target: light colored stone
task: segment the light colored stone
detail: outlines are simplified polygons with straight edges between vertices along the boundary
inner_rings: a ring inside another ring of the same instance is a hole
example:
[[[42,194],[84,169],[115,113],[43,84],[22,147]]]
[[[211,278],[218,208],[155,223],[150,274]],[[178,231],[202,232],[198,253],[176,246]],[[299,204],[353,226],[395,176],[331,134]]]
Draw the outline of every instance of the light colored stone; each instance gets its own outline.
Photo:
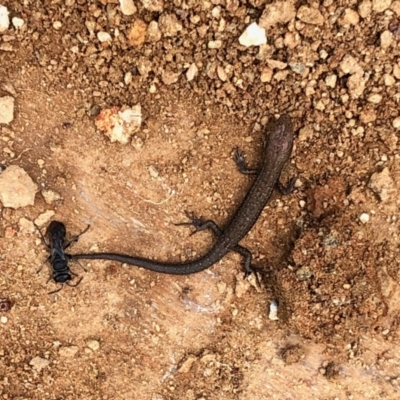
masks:
[[[398,0],[394,1],[393,1],[390,8],[395,12],[398,17],[400,17],[400,1]]]
[[[356,11],[349,8],[345,9],[343,16],[339,21],[340,24],[344,26],[355,25],[356,25],[359,23],[359,19],[360,19],[359,15]]]
[[[25,23],[23,19],[17,17],[13,17],[12,19],[12,23],[14,27],[18,29],[19,28],[21,28],[24,24]]]
[[[220,40],[212,40],[208,42],[208,48],[211,49],[218,49],[222,47],[222,41]]]
[[[14,98],[10,96],[5,96],[0,98],[0,123],[4,124],[8,124],[13,121],[14,117]]]
[[[133,1],[134,0],[119,0],[121,10],[122,14],[126,15],[127,16],[134,15],[132,14],[136,13],[137,9]]]
[[[33,222],[23,217],[20,219],[18,224],[21,232],[24,233],[32,233],[36,230],[35,229]]]
[[[362,213],[359,217],[360,222],[362,222],[364,224],[368,223],[370,219],[370,217],[368,213]]]
[[[278,24],[285,24],[295,18],[296,12],[293,0],[289,0],[287,1],[276,1],[266,5],[264,9],[263,13],[259,21],[259,26],[265,29],[267,29]]]
[[[333,74],[332,75],[328,75],[325,79],[325,82],[328,87],[335,88],[336,86],[337,80],[337,76]]]
[[[162,80],[165,85],[171,85],[175,83],[179,80],[180,73],[178,72],[174,72],[168,69],[164,71],[163,70],[161,77]]]
[[[381,47],[384,49],[386,49],[391,46],[393,39],[393,33],[388,30],[385,30],[380,36]]]
[[[393,127],[396,129],[400,129],[400,117],[398,117],[394,119],[392,123]]]
[[[384,77],[384,82],[386,86],[390,86],[394,85],[396,81],[395,80],[393,76],[389,74],[384,74],[383,79]]]
[[[119,142],[123,144],[127,144],[133,134],[137,132],[140,129],[142,120],[141,108],[140,103],[132,107],[124,106],[120,109],[117,107],[102,110],[98,116],[96,117],[95,124],[98,129],[104,131],[105,135],[109,137],[112,142]]]
[[[163,34],[167,37],[171,37],[175,36],[183,29],[182,25],[177,18],[175,14],[169,13],[163,13],[160,17],[158,23],[160,29]]]
[[[308,24],[320,26],[324,24],[324,19],[322,15],[318,9],[306,6],[300,6],[297,12],[297,18],[303,22]]]
[[[64,347],[60,347],[59,352],[60,357],[67,358],[71,358],[75,356],[78,352],[79,350],[78,346],[62,346]]]
[[[361,73],[356,73],[348,78],[347,85],[352,98],[358,98],[362,95],[364,91],[369,78],[362,73],[360,72]]]
[[[270,82],[272,78],[273,74],[273,70],[272,69],[268,67],[264,67],[262,70],[260,78],[262,83]]]
[[[16,209],[22,207],[34,204],[35,193],[37,192],[37,186],[23,169],[15,165],[10,165],[0,176],[0,199],[4,207],[8,207]]]
[[[112,40],[112,38],[110,34],[106,32],[102,31],[101,31],[97,33],[97,37],[98,39],[101,43],[106,42],[111,42]]]
[[[197,361],[197,357],[194,355],[189,355],[186,359],[182,364],[178,370],[179,373],[188,373],[190,370],[193,364]]]
[[[99,341],[95,340],[88,340],[86,343],[88,348],[89,348],[93,351],[98,351],[100,349],[100,345]]]
[[[54,21],[53,24],[53,28],[56,30],[62,29],[61,28],[63,25],[61,21]]]
[[[395,193],[395,185],[393,180],[389,172],[389,168],[384,168],[382,171],[374,173],[371,177],[369,181],[368,186],[383,202],[387,201],[392,198]]]
[[[198,69],[195,63],[192,63],[188,69],[186,73],[186,77],[188,81],[192,81],[197,74],[198,73]]]
[[[267,43],[265,29],[260,27],[257,23],[254,22],[248,26],[239,38],[239,43],[244,46],[246,47],[255,46],[259,46]]]
[[[8,9],[4,6],[0,5],[0,32],[2,32],[6,31],[9,27],[10,24],[9,15]]]
[[[146,35],[146,41],[154,43],[159,41],[161,39],[162,35],[157,22],[155,21],[151,21],[148,27]]]
[[[372,3],[372,8],[374,11],[379,13],[384,11],[389,8],[392,2],[392,0],[373,0]]]
[[[364,72],[363,71],[357,60],[352,56],[350,55],[345,55],[340,63],[340,67],[344,74],[352,74],[360,72]]]
[[[217,74],[219,78],[222,82],[226,82],[228,78],[226,73],[223,67],[222,66],[218,66],[217,69]]]
[[[43,189],[41,192],[41,193],[47,204],[50,204],[56,201],[61,199],[61,195],[51,190],[47,190]]]
[[[164,1],[162,0],[141,0],[142,3],[144,7],[150,11],[155,12],[162,12],[164,8]]]
[[[275,300],[271,302],[270,305],[269,319],[274,321],[279,320],[278,315],[278,301]]]
[[[360,16],[365,19],[369,17],[371,13],[372,9],[372,2],[369,0],[363,0],[358,7],[358,11]]]
[[[36,226],[41,227],[49,222],[51,218],[55,215],[55,212],[52,210],[47,210],[39,215],[34,221]]]
[[[378,104],[381,103],[382,99],[383,98],[381,94],[375,93],[369,96],[367,100],[369,100],[367,101],[374,104]]]
[[[36,370],[40,372],[41,370],[45,368],[50,364],[49,360],[47,360],[38,356],[30,360],[29,365],[33,366]]]

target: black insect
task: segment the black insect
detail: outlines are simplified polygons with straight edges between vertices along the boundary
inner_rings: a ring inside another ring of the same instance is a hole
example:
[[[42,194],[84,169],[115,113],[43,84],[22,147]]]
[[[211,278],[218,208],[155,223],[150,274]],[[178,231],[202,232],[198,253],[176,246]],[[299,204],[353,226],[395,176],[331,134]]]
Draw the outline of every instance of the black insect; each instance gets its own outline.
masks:
[[[83,278],[80,278],[77,283],[73,285],[69,283],[73,276],[79,276],[73,272],[72,272],[68,264],[70,258],[65,254],[65,250],[73,243],[77,241],[79,237],[89,229],[90,225],[88,225],[86,229],[78,235],[74,237],[66,243],[66,227],[62,222],[56,221],[52,221],[48,227],[45,235],[48,237],[49,243],[47,243],[45,238],[38,227],[39,232],[43,241],[50,250],[50,255],[45,261],[45,262],[49,261],[52,269],[52,273],[48,281],[52,278],[55,283],[60,283],[63,285],[58,289],[48,293],[52,294],[61,290],[65,284],[72,287],[76,287],[80,283]],[[37,272],[38,274],[42,268],[43,264]]]

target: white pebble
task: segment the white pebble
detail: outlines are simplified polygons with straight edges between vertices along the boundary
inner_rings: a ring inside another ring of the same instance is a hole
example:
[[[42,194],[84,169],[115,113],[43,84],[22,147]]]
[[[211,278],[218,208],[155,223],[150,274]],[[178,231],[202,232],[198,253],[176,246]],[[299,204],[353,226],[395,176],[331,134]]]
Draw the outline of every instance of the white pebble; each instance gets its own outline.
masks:
[[[23,19],[17,17],[13,17],[12,19],[12,23],[15,28],[21,28],[24,24],[25,23]]]
[[[275,320],[279,320],[277,313],[278,311],[278,302],[277,300],[273,300],[270,304],[270,306],[269,319],[275,321]]]
[[[104,42],[111,41],[112,39],[110,34],[106,32],[102,31],[101,31],[97,33],[97,37],[100,42]]]
[[[2,32],[6,31],[9,27],[10,22],[9,19],[8,15],[9,13],[7,8],[1,5],[0,6],[0,32]]]
[[[370,218],[369,214],[367,213],[362,213],[359,218],[360,221],[364,224],[369,222]]]
[[[123,15],[129,16],[133,14],[137,11],[137,9],[133,2],[133,0],[119,0],[121,11]]]
[[[260,27],[257,23],[253,22],[253,23],[249,25],[239,38],[239,43],[244,46],[248,47],[253,46],[259,46],[267,43],[265,29]]]
[[[0,318],[0,322],[4,324],[6,324],[8,320],[9,319],[5,316],[3,316]]]

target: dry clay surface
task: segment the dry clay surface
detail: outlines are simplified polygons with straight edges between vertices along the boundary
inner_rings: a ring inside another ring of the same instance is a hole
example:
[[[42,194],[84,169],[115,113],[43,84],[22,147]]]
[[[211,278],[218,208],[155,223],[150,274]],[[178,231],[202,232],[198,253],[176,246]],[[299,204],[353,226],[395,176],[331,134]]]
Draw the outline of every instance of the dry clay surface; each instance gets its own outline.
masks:
[[[0,399],[147,399],[151,400],[274,399],[400,399],[399,183],[400,165],[398,138],[400,125],[400,2],[387,0],[332,2],[239,0],[109,1],[2,1],[11,24],[0,22],[0,132],[1,196],[8,190],[7,171],[24,171],[30,179],[21,185],[35,196],[27,204],[10,207],[3,198],[0,223]],[[174,225],[186,220],[185,210],[215,220],[222,228],[241,202],[253,179],[238,172],[232,159],[234,147],[242,148],[251,167],[260,163],[267,119],[287,112],[293,120],[296,136],[292,156],[281,177],[283,182],[297,175],[296,191],[285,197],[276,192],[258,220],[241,244],[253,252],[255,266],[261,270],[259,286],[254,278],[244,279],[240,256],[232,253],[207,270],[190,276],[163,275],[110,261],[93,261],[69,264],[82,283],[49,295],[58,286],[49,277],[48,263],[36,273],[49,254],[33,222],[44,232],[51,219],[65,222],[70,237],[92,226],[68,252],[114,251],[165,261],[186,261],[203,255],[215,242],[210,231],[190,236],[191,227]],[[96,127],[96,116],[103,110],[141,105],[142,123],[126,144],[113,142]],[[266,35],[267,43],[249,47],[238,39],[253,21]],[[278,319],[269,319],[270,303],[278,301]]]

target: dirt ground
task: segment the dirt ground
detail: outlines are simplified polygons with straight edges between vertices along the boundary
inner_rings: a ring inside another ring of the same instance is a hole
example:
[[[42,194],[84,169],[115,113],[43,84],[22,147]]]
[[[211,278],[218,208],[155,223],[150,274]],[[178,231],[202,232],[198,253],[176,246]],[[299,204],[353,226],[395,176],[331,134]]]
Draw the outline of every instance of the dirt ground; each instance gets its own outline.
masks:
[[[11,15],[25,21],[22,27],[11,26],[0,35],[0,96],[13,96],[15,103],[13,122],[1,125],[0,163],[4,169],[14,164],[24,169],[39,187],[33,206],[14,209],[1,206],[0,235],[0,399],[147,399],[151,400],[274,399],[400,399],[400,372],[399,203],[400,161],[398,139],[400,124],[400,1],[340,1],[186,0],[134,0],[135,13],[125,16],[116,0],[1,1]],[[174,224],[185,220],[185,211],[192,211],[224,226],[244,196],[253,179],[239,174],[232,160],[234,147],[242,148],[250,165],[260,163],[267,119],[286,112],[292,117],[296,131],[295,148],[280,180],[298,176],[296,192],[286,196],[275,193],[256,224],[241,243],[253,252],[255,265],[262,270],[260,288],[253,279],[244,280],[241,257],[232,253],[206,271],[188,276],[163,275],[110,261],[83,262],[86,272],[75,262],[70,268],[84,280],[75,288],[65,287],[56,294],[47,267],[36,273],[49,253],[32,224],[40,215],[42,233],[51,219],[65,222],[70,237],[91,226],[69,252],[106,251],[121,252],[167,261],[196,259],[211,247],[214,239],[207,231],[190,236],[191,228]],[[140,104],[144,122],[128,144],[113,143],[95,127],[95,115],[102,109]],[[267,45],[244,47],[238,38],[252,21],[266,28]],[[278,320],[269,319],[270,303],[278,300]],[[45,202],[45,190],[59,194],[59,199]],[[111,39],[101,42],[98,33],[108,33]]]

